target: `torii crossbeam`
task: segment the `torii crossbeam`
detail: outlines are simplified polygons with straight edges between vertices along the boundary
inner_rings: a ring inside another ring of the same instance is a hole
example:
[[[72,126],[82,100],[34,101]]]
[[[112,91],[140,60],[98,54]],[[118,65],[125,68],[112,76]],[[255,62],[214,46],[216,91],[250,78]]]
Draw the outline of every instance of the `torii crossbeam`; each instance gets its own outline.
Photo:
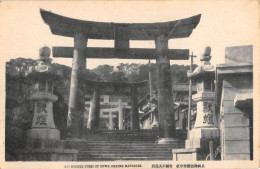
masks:
[[[168,22],[152,23],[112,23],[85,21],[70,18],[58,15],[48,11],[41,9],[41,14],[43,19],[46,24],[48,24],[53,34],[62,36],[73,37],[79,33],[83,34],[86,38],[91,39],[102,39],[115,40],[114,44],[115,48],[107,48],[89,47],[85,49],[84,56],[87,58],[104,58],[137,59],[156,59],[156,49],[129,48],[129,40],[155,40],[157,36],[163,34],[167,35],[167,39],[178,38],[184,38],[190,36],[190,35],[199,22],[200,18],[200,14],[186,19]],[[185,60],[189,58],[189,49],[168,49],[166,53],[170,60]],[[53,56],[58,57],[73,58],[73,48],[69,47],[53,47]]]
[[[80,126],[78,122],[83,115],[84,109],[84,94],[82,94],[84,83],[80,78],[86,68],[86,58],[107,58],[136,59],[156,59],[158,78],[158,104],[159,126],[159,130],[161,141],[158,143],[166,143],[174,140],[175,134],[175,125],[171,87],[170,66],[170,60],[180,59],[184,60],[189,58],[189,50],[187,49],[182,50],[176,49],[168,49],[168,40],[175,38],[184,38],[189,37],[200,21],[201,15],[197,15],[184,19],[167,22],[149,23],[128,23],[96,22],[79,20],[66,17],[41,9],[40,12],[45,23],[49,26],[52,33],[56,35],[70,37],[74,38],[74,48],[60,47],[53,47],[53,57],[73,57],[73,58],[69,104],[68,123],[67,121],[68,130],[72,136],[79,137]],[[87,47],[87,39],[103,39],[114,40],[114,48],[91,48]],[[154,49],[142,49],[130,48],[130,40],[154,40],[156,48]]]

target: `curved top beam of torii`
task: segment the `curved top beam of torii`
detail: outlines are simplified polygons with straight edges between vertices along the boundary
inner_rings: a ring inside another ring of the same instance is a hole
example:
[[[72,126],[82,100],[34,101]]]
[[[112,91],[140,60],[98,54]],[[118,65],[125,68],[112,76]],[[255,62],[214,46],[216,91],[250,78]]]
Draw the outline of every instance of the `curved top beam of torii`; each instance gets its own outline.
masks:
[[[40,10],[41,15],[44,21],[50,28],[52,33],[56,35],[71,37],[74,37],[75,34],[80,33],[84,34],[86,38],[95,39],[114,39],[121,38],[129,40],[155,40],[157,36],[164,34],[168,39],[189,37],[198,24],[201,18],[201,14],[197,15],[187,18],[168,22],[148,23],[121,23],[105,22],[101,22],[85,21],[66,17],[41,9]]]

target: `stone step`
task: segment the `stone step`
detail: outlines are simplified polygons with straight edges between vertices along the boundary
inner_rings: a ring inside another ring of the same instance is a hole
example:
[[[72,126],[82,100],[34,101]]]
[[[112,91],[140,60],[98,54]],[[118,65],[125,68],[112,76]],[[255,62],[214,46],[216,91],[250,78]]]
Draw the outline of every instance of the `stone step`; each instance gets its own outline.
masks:
[[[118,150],[116,151],[125,150],[136,150],[134,151],[141,150],[143,151],[148,150],[161,150],[176,149],[180,147],[178,147],[171,148],[157,147],[110,147],[106,146],[108,147],[72,147],[75,149],[88,151],[91,150],[108,150],[106,151],[113,150]],[[183,147],[181,147],[181,148],[185,148]]]
[[[128,137],[137,137],[150,138],[154,138],[159,136],[150,136],[137,134],[133,135],[128,135],[114,134],[115,135],[111,134],[95,134],[93,135],[85,135],[84,138],[97,137],[123,137],[121,136]]]
[[[143,129],[139,130],[98,130],[95,132],[100,133],[156,133],[157,131],[156,130],[148,129]]]
[[[136,145],[149,144],[153,145],[156,144],[156,141],[104,141],[100,140],[98,141],[90,141],[84,144],[79,144],[82,145],[87,145],[100,144],[109,145],[120,144],[129,145],[134,144]]]
[[[129,141],[127,140],[132,141],[154,141],[159,139],[157,138],[141,138],[135,137],[137,138],[130,138],[132,137],[128,138],[125,137],[121,138],[123,137],[111,138],[100,137],[96,138],[85,138],[81,140],[76,140],[74,141],[81,142],[96,141],[102,141],[100,140],[105,141]],[[74,140],[67,139],[66,141],[70,141],[73,142]]]
[[[117,132],[119,133],[115,132],[100,132],[96,133],[93,133],[93,136],[95,134],[110,135],[129,135],[130,137],[130,135],[134,136],[138,135],[143,136],[157,136],[157,133],[137,133],[131,132],[133,133],[129,132],[130,133],[126,132]],[[90,135],[92,134],[88,134],[86,135]]]
[[[95,134],[93,135],[87,135],[83,136],[86,138],[95,137],[123,137],[121,136],[130,137],[141,137],[150,138],[159,137],[157,136],[150,136],[137,134],[133,135],[128,135],[114,134]]]
[[[144,140],[149,139],[158,139],[158,137],[147,137],[143,136],[145,137],[135,136],[113,136],[115,137],[111,136],[91,136],[87,137],[84,137],[85,140],[94,139],[146,139]]]
[[[114,134],[118,135],[122,134],[137,135],[152,136],[158,136],[158,131],[152,130],[139,130],[135,131],[129,130],[99,130],[94,134]],[[176,135],[186,135],[187,133],[187,131],[181,130],[176,130]]]
[[[166,146],[170,146],[167,144],[157,144],[157,142],[156,141],[152,142],[148,141],[150,142],[144,141],[119,141],[121,140],[113,141],[107,141],[97,140],[99,141],[94,142],[96,141],[83,141],[79,142],[75,141],[66,141],[66,144],[77,145],[89,145],[87,144],[91,145],[96,143],[97,144],[125,144],[125,145],[130,144],[134,144],[141,145],[146,144],[153,145]],[[179,141],[181,142],[177,142],[172,145],[185,144],[185,142],[183,141]]]
[[[82,155],[78,155],[78,157],[83,158],[101,158],[106,157],[104,158],[111,157],[116,158],[121,159],[119,158],[134,157],[151,157],[149,158],[155,157],[159,157],[163,158],[161,157],[168,158],[170,156],[172,156],[172,154],[164,154],[166,155],[160,154],[153,154],[149,155],[145,154],[80,154]]]
[[[73,144],[72,147],[96,147],[94,146],[100,147],[104,146],[115,147],[124,147],[122,148],[129,147],[152,147],[169,148],[180,147],[185,146],[185,143],[181,143],[177,144],[177,143],[172,145],[162,144],[153,143],[149,143],[145,142],[146,143],[141,142],[137,143],[139,142],[124,143],[118,142],[113,142],[109,143],[105,142],[95,142],[97,143],[92,142],[94,143],[77,144]]]
[[[172,161],[172,157],[163,157],[160,156],[156,157],[119,157],[121,158],[113,157],[87,157],[89,158],[83,157],[78,157],[78,160],[76,161],[130,161],[128,160],[133,161]]]
[[[128,142],[124,143],[120,142],[93,142],[91,143],[92,142],[83,144],[77,145],[74,146],[91,146],[95,145],[100,146],[150,146],[167,147],[172,147],[180,145],[185,145],[185,143],[181,142],[183,143],[176,143],[171,145],[163,144],[159,144],[152,142],[153,143],[149,142],[151,143],[143,142]]]
[[[175,147],[179,147],[183,145],[183,146],[186,144],[182,143],[170,145],[161,144],[151,143],[139,143],[135,142],[127,143],[114,142],[108,143],[100,143],[102,142],[98,143],[98,142],[96,143],[88,143],[81,145],[83,144],[79,145],[75,145],[72,147],[78,147],[80,146],[84,147],[89,146],[116,146],[127,147],[131,146],[150,147],[171,147],[171,148]]]
[[[114,141],[119,142],[127,142],[125,141],[129,142],[136,141],[142,142],[143,140],[143,142],[150,141],[155,141],[158,139],[119,139],[121,140],[117,139],[106,139],[98,138],[96,139],[86,139],[86,142],[101,141],[105,142],[103,141],[110,142],[116,142]]]
[[[113,153],[124,154],[131,152],[132,153],[144,153],[148,152],[153,153],[170,152],[171,154],[172,150],[171,148],[171,150],[167,149],[161,150],[162,149],[146,150],[140,150],[136,149],[132,150],[123,150],[125,151],[120,150],[116,149],[118,150],[106,149],[77,149],[79,153],[83,152],[87,152],[89,153],[93,152],[98,153],[98,152],[103,153],[103,152],[107,154],[109,153]]]
[[[77,146],[73,146],[73,148],[82,149],[171,149],[175,148],[184,147],[185,145],[183,144],[181,145],[177,145],[173,147],[171,146],[160,146],[154,145],[156,146],[150,145],[142,145],[136,146],[138,145],[133,146],[132,144],[132,146],[126,145],[98,145],[100,146],[94,145]]]
[[[140,156],[144,155],[148,156],[159,155],[170,155],[172,154],[172,150],[160,151],[101,151],[94,150],[90,151],[79,151],[79,154],[77,155],[86,155],[86,154],[90,155],[101,154],[103,155],[110,154],[127,155],[136,154],[134,155]]]
[[[155,157],[162,157],[166,158],[170,156],[172,156],[172,154],[166,154],[168,153],[162,154],[149,154],[151,155],[143,154],[119,154],[115,153],[111,154],[85,154],[87,153],[78,155],[78,157],[83,158],[98,158],[107,157],[105,158],[110,157],[117,158],[132,157],[152,157],[150,158]]]
[[[158,140],[157,133],[152,130],[127,131],[116,131],[106,130],[104,131],[99,131],[94,134],[90,134],[86,135],[84,139],[80,140],[66,140],[66,144],[70,145],[73,148],[79,150],[78,161],[109,161],[132,160],[172,160],[172,149],[185,147],[185,141],[171,145],[163,144],[157,144],[156,141]],[[184,133],[179,131],[182,135]]]
[[[184,143],[183,145],[176,145],[172,147],[159,146],[145,145],[130,145],[132,146],[126,145],[94,145],[90,146],[92,145],[80,146],[74,146],[71,148],[78,149],[119,149],[117,150],[124,149],[136,149],[134,150],[143,149],[141,150],[150,149],[172,149],[183,148],[185,147]]]
[[[173,149],[171,148],[165,149],[166,148],[161,149],[163,148],[126,148],[124,149],[108,147],[106,148],[75,148],[80,152],[116,152],[118,153],[123,152],[121,153],[128,152],[156,152],[154,153],[159,152],[172,152]],[[173,148],[176,149],[180,149],[180,147],[178,147],[177,148]],[[185,148],[183,147],[181,147],[181,148]]]

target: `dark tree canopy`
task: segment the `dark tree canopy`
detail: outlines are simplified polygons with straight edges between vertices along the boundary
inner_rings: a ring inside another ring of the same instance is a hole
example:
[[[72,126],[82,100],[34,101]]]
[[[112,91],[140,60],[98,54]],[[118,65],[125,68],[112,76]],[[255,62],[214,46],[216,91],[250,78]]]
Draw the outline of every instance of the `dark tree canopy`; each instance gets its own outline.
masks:
[[[32,81],[25,76],[25,72],[29,69],[29,67],[37,65],[38,62],[36,60],[21,58],[13,59],[6,63],[6,150],[10,156],[15,155],[14,151],[22,145],[23,137],[23,131],[30,129],[33,115],[33,105],[29,98],[32,93]],[[80,79],[84,80],[85,79],[98,81],[117,82],[140,82],[149,79],[149,64],[128,64],[122,63],[115,67],[107,64],[101,65],[94,69],[85,71]],[[58,101],[54,103],[54,119],[57,126],[61,131],[61,136],[63,139],[66,135],[66,130],[63,129],[66,125],[66,120],[68,108],[67,103],[68,103],[70,83],[71,68],[67,66],[54,63],[51,64],[53,68],[62,71],[63,75],[61,79],[55,82],[55,93],[58,97]],[[188,83],[187,72],[190,66],[178,65],[171,65],[172,84],[179,83]],[[156,64],[150,64],[150,68],[152,85],[153,90],[156,90],[157,82]],[[147,86],[139,90],[139,100],[149,93],[149,84]]]

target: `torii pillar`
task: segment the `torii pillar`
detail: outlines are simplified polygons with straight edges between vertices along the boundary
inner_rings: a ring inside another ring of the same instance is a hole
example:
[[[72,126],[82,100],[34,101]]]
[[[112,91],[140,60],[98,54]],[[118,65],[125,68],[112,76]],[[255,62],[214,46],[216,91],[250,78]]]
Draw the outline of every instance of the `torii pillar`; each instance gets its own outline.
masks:
[[[138,130],[140,129],[139,120],[138,104],[138,93],[137,86],[131,86],[131,129],[134,130]]]
[[[119,110],[118,115],[118,124],[119,130],[124,130],[123,121],[123,112],[122,101],[120,98],[118,101],[118,112]]]
[[[94,131],[98,129],[100,116],[100,90],[97,86],[94,91],[89,112],[88,124],[88,128],[92,131]]]
[[[157,66],[157,70],[158,100],[158,107],[159,129],[159,135],[160,139],[158,141],[159,144],[164,144],[173,143],[177,141],[179,141],[175,138],[175,122],[173,104],[173,100],[171,86],[171,81],[170,62],[168,56],[166,55],[168,48],[168,39],[163,35],[159,35],[155,40],[155,41],[157,56],[156,62]]]
[[[83,34],[75,34],[74,39],[74,43],[73,60],[71,76],[70,92],[69,101],[69,109],[67,121],[67,126],[68,134],[72,137],[80,137],[82,133],[82,124],[81,122],[83,118],[85,109],[84,96],[84,81],[79,79],[83,77],[84,70],[86,69],[86,62],[85,51],[87,43],[87,39],[85,38]]]

